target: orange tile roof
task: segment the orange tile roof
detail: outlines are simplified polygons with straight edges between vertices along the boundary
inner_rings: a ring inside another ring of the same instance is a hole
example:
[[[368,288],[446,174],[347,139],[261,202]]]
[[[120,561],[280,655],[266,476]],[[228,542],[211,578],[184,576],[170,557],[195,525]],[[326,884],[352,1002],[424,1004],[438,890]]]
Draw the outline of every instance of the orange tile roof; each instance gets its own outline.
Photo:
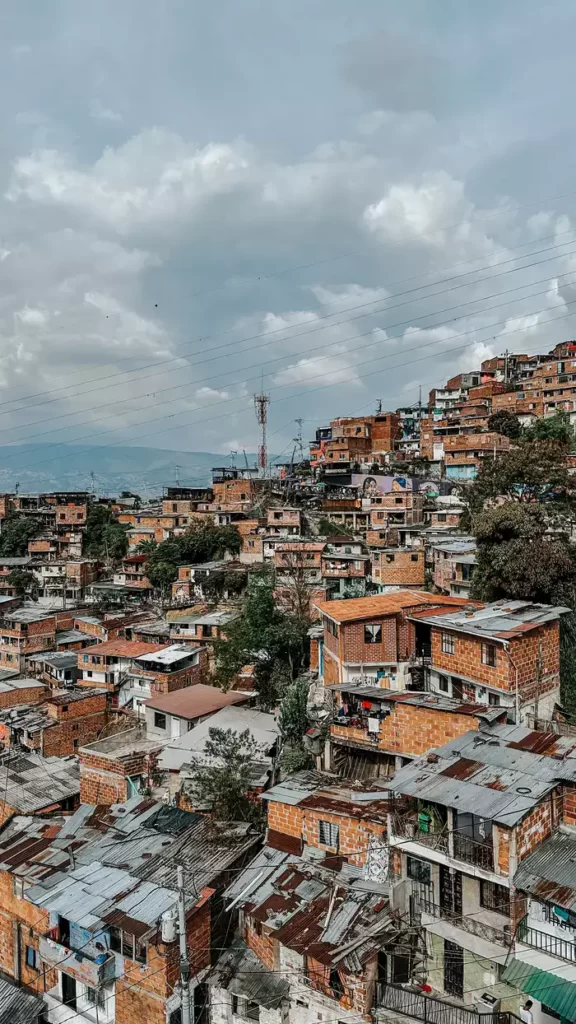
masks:
[[[416,608],[423,604],[437,606],[462,607],[468,603],[465,599],[436,595],[427,592],[402,590],[393,593],[377,595],[361,598],[319,602],[314,606],[319,612],[340,623],[352,622],[383,615],[393,615],[407,608]]]
[[[154,644],[137,641],[131,641],[120,639],[109,641],[89,647],[79,652],[83,655],[88,654],[91,656],[96,655],[129,657],[134,658],[147,654],[150,654],[165,649],[169,644]]]

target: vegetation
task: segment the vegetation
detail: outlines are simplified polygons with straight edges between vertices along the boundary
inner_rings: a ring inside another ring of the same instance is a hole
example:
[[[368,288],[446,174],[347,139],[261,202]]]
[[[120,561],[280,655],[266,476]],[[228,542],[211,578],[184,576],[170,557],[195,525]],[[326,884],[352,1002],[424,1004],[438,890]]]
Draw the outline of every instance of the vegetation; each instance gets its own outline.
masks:
[[[153,586],[163,594],[167,593],[172,582],[177,578],[178,566],[186,564],[198,564],[223,557],[227,553],[236,554],[240,551],[241,540],[237,530],[230,526],[215,526],[211,521],[194,524],[180,537],[174,537],[157,544],[153,542],[143,542],[138,549],[149,556],[146,573]]]
[[[4,557],[23,557],[27,555],[29,542],[39,531],[40,525],[33,519],[17,513],[10,513],[3,521],[0,537],[0,555]]]
[[[499,433],[511,439],[518,439],[521,435],[522,431],[522,427],[517,415],[508,410],[504,409],[496,412],[491,415],[488,420],[488,430]]]
[[[38,597],[38,582],[33,572],[26,569],[16,567],[11,570],[8,578],[8,582],[14,589],[16,597],[23,599],[28,595],[35,601]]]
[[[575,439],[574,432],[568,414],[560,411],[554,415],[549,417],[537,419],[534,424],[525,430],[524,436],[528,441],[539,440],[553,440],[564,444],[573,450]]]
[[[523,439],[517,446],[493,459],[489,457],[483,461],[478,476],[468,491],[467,497],[472,511],[481,511],[487,501],[504,498],[511,501],[534,502],[558,502],[566,505],[570,498],[572,483],[567,466],[566,457],[569,449],[565,443],[556,439],[536,439],[532,441]]]
[[[344,526],[344,525],[334,522],[328,518],[322,517],[319,521],[318,526],[320,535],[324,537],[341,537],[351,539],[353,538],[353,534],[350,528]]]
[[[196,759],[192,756],[189,762],[193,772],[192,782],[198,805],[210,807],[214,818],[219,821],[249,821],[264,828],[265,814],[259,801],[250,797],[255,762],[262,761],[261,749],[248,729],[239,733],[233,730],[211,727],[203,752],[211,759],[211,763],[206,763],[206,757]]]
[[[308,694],[310,685],[308,679],[301,677],[293,682],[286,689],[280,707],[278,718],[278,723],[283,743],[282,766],[286,773],[313,767],[313,760],[310,754],[304,747],[303,738],[309,725],[307,707]]]
[[[274,707],[288,686],[307,665],[309,618],[288,613],[279,608],[274,597],[274,576],[267,568],[250,574],[247,590],[240,613],[226,626],[227,638],[215,642],[215,651],[218,681],[227,689],[236,675],[245,664],[255,664],[255,677],[261,705],[264,709]]]
[[[128,548],[127,527],[115,520],[113,511],[110,506],[93,503],[88,508],[85,539],[85,550],[87,555],[103,560],[115,562],[119,561],[127,554]]]

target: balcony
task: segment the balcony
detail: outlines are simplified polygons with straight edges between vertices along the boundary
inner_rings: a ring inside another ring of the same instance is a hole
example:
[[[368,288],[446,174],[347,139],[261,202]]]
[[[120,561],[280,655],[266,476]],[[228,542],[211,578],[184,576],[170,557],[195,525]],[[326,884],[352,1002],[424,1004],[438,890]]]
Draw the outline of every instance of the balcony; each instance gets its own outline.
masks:
[[[454,858],[464,862],[484,869],[490,871],[494,871],[494,855],[492,841],[485,843],[479,843],[455,831],[454,838]]]
[[[347,743],[353,746],[360,746],[374,748],[378,748],[381,736],[379,732],[369,732],[367,728],[345,724],[338,721],[330,726],[330,735],[333,740]]]
[[[116,975],[116,959],[113,953],[105,952],[96,960],[87,956],[82,952],[76,952],[46,936],[40,936],[39,943],[39,955],[44,962],[55,967],[77,980],[92,988],[97,988],[109,981],[114,979]]]
[[[576,963],[576,933],[571,938],[563,939],[528,925],[528,918],[526,917],[518,924],[517,937],[518,941],[535,949],[560,958],[571,963]]]
[[[448,854],[448,825],[436,829],[431,821],[427,823],[426,828],[422,828],[419,816],[412,814],[406,816],[394,814],[392,818],[392,832],[395,837],[413,841],[435,849],[444,854]]]
[[[431,917],[453,923],[458,928],[491,943],[501,945],[508,948],[510,944],[510,929],[506,926],[498,928],[479,920],[477,916],[467,916],[434,903],[431,899],[420,890],[417,898],[421,912]]]

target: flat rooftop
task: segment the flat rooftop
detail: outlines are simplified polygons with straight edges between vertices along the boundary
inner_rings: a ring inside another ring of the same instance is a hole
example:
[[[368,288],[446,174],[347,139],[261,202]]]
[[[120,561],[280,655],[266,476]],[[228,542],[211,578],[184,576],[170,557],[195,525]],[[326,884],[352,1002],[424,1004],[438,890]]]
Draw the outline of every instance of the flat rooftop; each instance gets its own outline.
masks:
[[[134,728],[110,736],[79,748],[78,754],[88,754],[113,760],[136,753],[144,753],[160,749],[157,741],[149,740],[140,728]]]
[[[466,633],[497,640],[515,639],[543,625],[558,620],[562,614],[568,613],[570,609],[562,606],[554,606],[521,601],[500,600],[478,608],[471,607],[451,610],[441,614],[436,613],[429,616],[426,610],[415,612],[409,617],[415,621],[426,622],[438,628]]]

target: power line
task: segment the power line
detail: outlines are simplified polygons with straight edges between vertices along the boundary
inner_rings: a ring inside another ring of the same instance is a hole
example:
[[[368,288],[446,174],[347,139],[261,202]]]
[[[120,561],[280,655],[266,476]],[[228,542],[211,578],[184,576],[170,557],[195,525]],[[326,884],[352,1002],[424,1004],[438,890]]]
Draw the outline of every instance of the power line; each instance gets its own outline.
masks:
[[[564,243],[559,243],[553,246],[504,261],[498,264],[488,264],[473,271],[435,282],[429,285],[424,285],[387,296],[387,305],[380,309],[375,309],[357,316],[316,327],[289,336],[285,341],[332,327],[381,312],[387,312],[392,309],[408,304],[407,302],[388,305],[388,299],[401,297],[435,285],[447,283],[455,280],[460,281],[462,277],[478,273],[485,269],[502,266],[519,259],[523,259],[569,245],[573,244],[574,238]],[[461,288],[472,287],[510,273],[514,273],[531,268],[540,264],[550,262],[573,254],[574,250],[564,253],[559,253],[555,256],[519,267],[512,268],[499,274],[489,274],[477,281],[470,281],[459,284],[447,289],[443,289],[417,298],[410,301],[418,301],[431,298]],[[268,344],[268,339],[276,335],[310,323],[309,319],[303,321],[299,324],[287,326],[269,330],[218,346],[212,347],[212,352],[240,345],[247,341],[255,340],[261,338],[267,338],[264,347]],[[5,413],[0,413],[1,416],[48,404],[61,399],[52,399],[30,405],[30,398],[41,397],[46,394],[56,394],[79,386],[78,382],[73,385],[69,385],[28,396],[23,400],[25,404],[16,409],[10,409]],[[350,312],[368,306],[373,306],[385,300],[379,299],[353,305],[333,313],[328,313],[321,316],[314,316],[314,324],[326,320],[345,312]],[[138,368],[136,372],[153,367],[175,363],[181,363],[184,356],[195,355],[197,350],[184,351],[180,356],[147,364]],[[80,386],[84,384],[106,381],[125,376],[125,372],[121,372],[80,382]],[[203,342],[222,335],[213,334],[197,338]],[[0,408],[11,405],[20,399],[15,399],[0,403]],[[217,357],[211,356],[206,359],[196,361],[195,366],[205,362],[213,361]],[[136,381],[159,376],[154,373],[147,376],[131,378]],[[89,394],[102,389],[97,388],[90,391],[77,392],[78,395]],[[128,381],[121,381],[116,385],[108,385],[108,387],[122,386],[130,380],[128,377]],[[239,352],[241,356],[244,352],[263,346],[254,346]],[[232,328],[222,334],[232,333],[237,328]],[[573,229],[563,233],[574,234]],[[518,288],[530,286],[527,284]],[[171,371],[162,371],[163,374]]]
[[[440,310],[434,313],[427,313],[417,317],[412,317],[408,320],[386,325],[376,328],[372,328],[363,334],[359,335],[353,335],[345,339],[341,339],[337,342],[315,348],[312,352],[317,352],[327,347],[337,347],[344,342],[356,340],[358,338],[373,335],[376,330],[387,330],[406,325],[410,325],[431,316],[438,316],[461,308],[475,302],[484,302],[488,299],[504,295],[508,295],[518,290],[530,287],[527,285],[521,285],[505,291],[496,292],[491,295],[476,299],[467,300],[465,303],[460,304]],[[483,312],[499,308],[516,301],[523,301],[533,295],[546,294],[549,290],[549,280],[546,278],[532,284],[538,284],[545,283],[547,286],[539,292],[532,291],[525,295],[503,301],[484,308]],[[480,326],[464,333],[470,334],[496,327],[509,321],[510,315],[504,321],[500,321],[493,324]],[[38,436],[43,436],[46,431],[44,430],[39,434],[34,434],[28,435],[0,447],[10,447],[11,444],[19,444]],[[223,386],[233,387],[248,384],[258,379],[257,376],[239,381],[230,382]],[[362,351],[383,343],[382,339],[379,338],[367,345],[357,346],[356,351]],[[478,311],[469,310],[460,316],[451,318],[450,322],[453,323],[460,319],[464,319],[471,315],[477,315]],[[240,401],[244,400],[244,396],[240,396],[235,399],[221,399],[204,407],[205,409],[220,404],[225,401]],[[414,349],[403,351],[415,351],[438,344],[441,344],[444,339],[439,339],[424,345],[418,346]],[[547,306],[540,310],[521,313],[523,317],[537,315],[543,312],[548,312],[551,308]],[[420,329],[425,330],[433,330],[445,325],[446,321],[442,321],[438,323],[425,325]],[[80,441],[102,436],[101,432],[96,434],[91,434],[81,438],[66,443],[76,443]],[[216,378],[221,379],[222,374],[218,374],[214,377],[202,378],[195,382],[195,386]],[[291,386],[295,383],[299,383],[302,381],[296,381],[286,385],[278,385],[270,390],[276,390]],[[172,391],[189,385],[175,385],[163,390],[166,391]],[[62,442],[54,442],[47,445],[40,446],[44,451],[48,447],[55,447]],[[569,277],[575,275],[576,271],[571,271],[557,276],[560,277]],[[331,372],[340,372],[340,370],[329,371],[313,376],[329,376]],[[17,427],[10,428],[4,433],[20,429],[27,424],[23,424]],[[151,407],[163,406],[165,404],[163,400],[159,402],[153,403]],[[395,353],[390,353],[379,358],[383,359],[393,358]],[[104,416],[99,419],[90,421],[92,423],[99,422],[102,420],[107,420],[109,416]],[[183,414],[171,414],[166,417],[158,417],[157,420],[161,420],[167,418],[171,418],[175,415],[184,415]],[[60,416],[53,417],[56,419],[64,418],[75,413],[71,413]],[[299,353],[295,353],[294,356],[310,352],[310,349],[306,349]],[[285,357],[279,356],[267,362],[275,362]],[[479,339],[472,344],[480,343],[489,339]],[[102,402],[91,408],[103,408]],[[114,406],[124,403],[110,402],[109,404]],[[151,422],[155,422],[154,418],[153,420],[145,420],[141,423]],[[208,422],[207,417],[202,417],[202,422]],[[19,457],[21,453],[17,452],[13,457]],[[116,433],[115,428],[107,433]],[[253,366],[263,366],[261,362]],[[51,421],[48,419],[41,422],[47,423]],[[506,335],[514,333],[519,332],[506,332]],[[129,426],[138,426],[141,424],[132,424]],[[571,305],[570,300],[564,305]],[[134,401],[132,399],[127,399],[126,402]],[[55,428],[56,431],[66,428]],[[453,337],[463,336],[465,335],[453,335]],[[314,379],[314,377],[308,377],[307,380]],[[552,318],[553,319],[562,319],[562,317]],[[552,322],[552,320],[543,322],[543,323]],[[85,425],[80,423],[78,426]]]

